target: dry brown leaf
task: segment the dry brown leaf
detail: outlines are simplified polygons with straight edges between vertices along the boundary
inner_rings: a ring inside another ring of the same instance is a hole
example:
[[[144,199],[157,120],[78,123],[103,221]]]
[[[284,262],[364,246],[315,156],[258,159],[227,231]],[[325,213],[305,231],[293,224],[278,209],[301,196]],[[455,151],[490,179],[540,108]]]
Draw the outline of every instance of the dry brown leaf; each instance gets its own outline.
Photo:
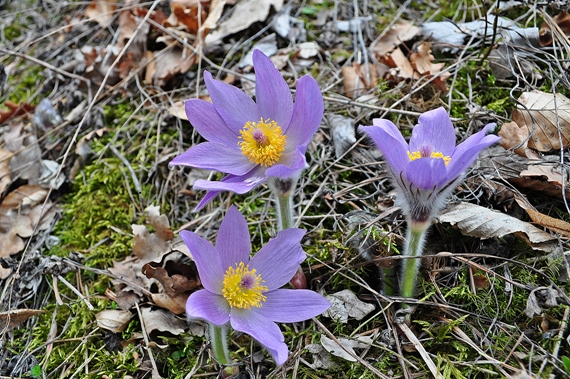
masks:
[[[533,222],[550,230],[562,235],[566,237],[570,237],[570,224],[562,220],[551,217],[543,214],[537,211],[535,207],[525,198],[520,196],[515,196],[515,199],[521,208],[525,210]]]
[[[154,260],[163,261],[165,254],[171,251],[170,241],[174,238],[166,216],[160,214],[158,207],[150,206],[144,209],[150,223],[156,232],[151,233],[145,225],[132,225],[134,240],[133,252],[136,257],[131,257],[119,262],[115,262],[113,267],[108,270],[117,277],[113,281],[115,287],[117,299],[116,301],[121,309],[128,310],[138,301],[142,298],[143,293],[150,295],[150,289],[153,283],[154,279],[149,279],[142,273],[142,269],[145,264]],[[178,253],[180,257],[184,253]]]
[[[351,67],[343,67],[342,70],[345,93],[347,97],[356,98],[360,96],[366,91],[374,88],[378,82],[378,78],[384,75],[388,71],[383,68],[384,66],[379,64],[373,65],[368,63],[364,64],[353,63]]]
[[[0,280],[3,280],[9,277],[12,273],[12,269],[11,267],[5,268],[1,265],[0,266]]]
[[[565,36],[570,37],[570,14],[566,12],[562,12],[551,18],[555,25],[556,25]],[[539,41],[541,46],[550,46],[553,42],[552,28],[550,24],[547,20],[544,20],[540,28],[539,35]]]
[[[164,332],[168,332],[173,334],[178,335],[184,332],[186,328],[186,322],[178,318],[172,313],[161,309],[153,310],[145,307],[141,309],[141,314],[146,332],[149,334],[156,330]]]
[[[86,9],[85,13],[85,17],[97,22],[101,27],[106,28],[112,22],[113,14],[116,9],[116,0],[93,0]]]
[[[5,149],[15,154],[10,161],[10,165],[11,175],[13,180],[20,179],[26,180],[31,184],[36,184],[40,177],[41,151],[35,134],[32,130],[25,127],[23,123],[12,123],[4,134],[4,140],[6,144]]]
[[[464,235],[485,239],[496,237],[500,238],[508,234],[514,234],[518,237],[522,237],[521,233],[526,236],[522,239],[535,249],[543,249],[546,242],[552,242],[556,243],[556,238],[550,234],[537,228],[531,224],[502,213],[473,204],[462,202],[447,208],[439,218],[441,222],[449,223],[458,227]]]
[[[391,27],[387,30],[377,39],[370,46],[371,50],[379,56],[382,56],[388,54],[396,47],[400,45],[400,44],[413,38],[422,30],[415,26],[411,22],[400,19]]]
[[[127,327],[133,315],[130,311],[112,310],[103,310],[95,315],[97,324],[101,328],[110,331],[114,333],[120,333],[124,331]]]
[[[0,199],[6,190],[12,182],[10,172],[10,160],[14,154],[4,149],[0,149]]]
[[[521,145],[513,151],[519,155],[531,159],[539,159],[538,154],[529,148],[528,147],[529,130],[525,127],[519,127],[517,123],[513,122],[509,122],[501,125],[501,129],[497,134],[502,137],[500,145],[506,149],[511,149],[517,146]]]
[[[188,294],[185,299],[181,297],[173,298],[169,296],[164,293],[153,293],[151,296],[152,301],[158,306],[162,308],[166,309],[173,313],[178,315],[184,313],[186,310],[185,306]]]
[[[411,53],[409,60],[412,66],[421,76],[432,76],[436,77],[432,82],[442,91],[448,90],[444,82],[452,75],[448,72],[440,73],[446,63],[433,63],[434,57],[431,53],[431,44],[428,42],[422,42],[418,47],[418,53]]]
[[[396,78],[419,78],[419,75],[414,70],[409,60],[404,54],[400,48],[395,48],[389,55],[381,57],[381,62],[385,64],[389,67],[395,69],[395,71],[391,71],[392,76]]]
[[[0,330],[6,327],[9,329],[13,329],[17,327],[29,319],[29,318],[39,314],[45,313],[45,310],[23,309],[14,310],[5,312],[0,312]]]
[[[166,22],[172,26],[184,26],[189,33],[196,35],[201,24],[206,20],[208,13],[204,7],[196,2],[192,4],[185,4],[177,0],[170,3],[171,11],[172,11],[171,15]],[[200,17],[199,15],[200,10]]]
[[[169,113],[174,116],[180,119],[188,121],[188,118],[186,114],[185,108],[184,101],[180,100],[181,101],[176,101],[173,105],[169,107]]]
[[[159,52],[155,52],[147,51],[146,55],[149,62],[146,72],[145,77],[146,82],[163,88],[175,75],[187,72],[198,59],[198,54],[193,53],[188,50],[186,51],[176,46],[168,50],[163,50]]]
[[[251,25],[256,22],[264,21],[267,19],[271,6],[278,12],[283,6],[284,0],[244,0],[237,3],[234,8],[231,16],[217,26],[218,27],[205,38],[206,44],[210,44],[220,40],[225,37],[247,29]]]
[[[27,103],[17,104],[11,101],[7,100],[4,105],[10,110],[0,110],[0,124],[6,121],[12,117],[17,117],[29,113],[33,113],[35,106],[31,105]]]
[[[526,127],[530,131],[531,137],[528,143],[529,147],[545,152],[568,147],[570,143],[570,100],[563,95],[557,93],[556,97],[552,94],[534,90],[536,91],[525,92],[520,96],[518,100],[522,105],[518,104],[513,112],[512,120],[522,127]]]

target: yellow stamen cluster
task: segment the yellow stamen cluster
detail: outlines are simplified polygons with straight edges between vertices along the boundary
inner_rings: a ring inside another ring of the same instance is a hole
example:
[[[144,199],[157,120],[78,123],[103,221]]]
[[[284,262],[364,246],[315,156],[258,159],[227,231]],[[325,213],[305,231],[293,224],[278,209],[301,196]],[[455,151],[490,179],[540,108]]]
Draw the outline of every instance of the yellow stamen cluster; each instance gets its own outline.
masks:
[[[255,269],[249,270],[248,266],[242,262],[235,267],[229,267],[224,276],[222,294],[231,307],[244,308],[251,309],[251,307],[261,307],[262,303],[266,301],[266,297],[262,293],[268,291],[268,287],[261,284],[264,280],[257,274]]]
[[[429,157],[432,158],[441,158],[443,159],[446,166],[448,165],[451,159],[452,158],[448,156],[444,156],[443,153],[439,152],[432,152]],[[423,157],[420,151],[410,152],[408,150],[408,154],[410,161],[412,161]]]
[[[272,166],[279,160],[283,153],[286,145],[286,136],[282,134],[282,130],[275,120],[267,119],[265,120],[261,119],[257,122],[247,122],[240,132],[240,140],[239,145],[243,154],[253,163],[264,166]]]

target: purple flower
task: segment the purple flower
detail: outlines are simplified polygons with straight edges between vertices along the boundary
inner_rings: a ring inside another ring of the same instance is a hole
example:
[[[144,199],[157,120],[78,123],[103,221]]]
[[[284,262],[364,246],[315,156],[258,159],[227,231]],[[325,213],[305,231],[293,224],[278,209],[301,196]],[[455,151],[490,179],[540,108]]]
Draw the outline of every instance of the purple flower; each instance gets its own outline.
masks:
[[[186,308],[188,316],[203,319],[215,325],[223,325],[229,322],[234,329],[249,334],[266,347],[279,365],[286,361],[288,354],[287,346],[284,342],[284,336],[275,322],[298,322],[317,316],[329,308],[330,304],[325,298],[315,292],[308,290],[279,289],[293,277],[306,255],[299,243],[306,231],[292,228],[281,231],[250,259],[250,238],[246,220],[236,208],[231,206],[220,226],[215,248],[211,243],[192,232],[182,231],[180,235],[187,245],[196,264],[204,289],[191,294],[187,302]]]
[[[271,177],[286,178],[295,178],[307,166],[305,154],[308,143],[320,124],[323,115],[324,105],[320,90],[315,80],[307,75],[300,78],[297,83],[296,100],[294,104],[289,87],[269,58],[257,49],[252,55],[256,74],[256,102],[236,87],[214,79],[209,72],[204,71],[204,79],[213,103],[197,99],[190,99],[185,102],[186,113],[191,124],[208,142],[200,143],[172,160],[169,165],[181,165],[218,171],[229,174],[220,181],[197,180],[194,184],[194,188],[209,191],[196,208],[198,210],[210,201],[218,192],[227,190],[242,194],[247,192]]]
[[[445,200],[465,171],[472,163],[483,149],[499,141],[500,137],[486,134],[493,131],[494,124],[487,125],[484,129],[468,138],[457,146],[454,128],[451,121],[444,108],[439,108],[420,115],[418,124],[414,127],[409,145],[404,139],[401,133],[392,122],[382,119],[373,119],[373,126],[363,126],[359,128],[370,136],[383,153],[385,157],[400,193],[399,204],[412,221],[424,223],[436,215],[444,204]]]

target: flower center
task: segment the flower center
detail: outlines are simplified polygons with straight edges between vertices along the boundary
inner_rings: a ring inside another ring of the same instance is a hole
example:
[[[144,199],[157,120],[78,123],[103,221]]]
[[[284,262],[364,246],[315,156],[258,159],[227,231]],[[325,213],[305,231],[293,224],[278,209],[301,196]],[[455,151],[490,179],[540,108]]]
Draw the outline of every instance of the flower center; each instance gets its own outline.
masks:
[[[282,130],[274,120],[268,119],[265,120],[261,119],[257,122],[247,122],[244,126],[240,133],[239,139],[242,139],[238,143],[244,156],[245,156],[253,163],[264,166],[271,166],[277,162],[282,155],[286,144],[286,136],[282,134]]]
[[[229,267],[224,276],[222,294],[231,307],[244,308],[251,309],[251,307],[261,307],[262,303],[266,301],[266,297],[262,293],[268,291],[268,287],[261,284],[263,280],[260,275],[256,274],[256,269],[249,270],[249,266],[241,262],[235,267]]]
[[[452,157],[443,155],[443,153],[439,152],[434,152],[431,148],[427,147],[423,146],[425,147],[421,147],[418,151],[412,152],[408,151],[408,155],[411,162],[412,161],[421,158],[439,158],[443,159],[446,166],[448,165]]]

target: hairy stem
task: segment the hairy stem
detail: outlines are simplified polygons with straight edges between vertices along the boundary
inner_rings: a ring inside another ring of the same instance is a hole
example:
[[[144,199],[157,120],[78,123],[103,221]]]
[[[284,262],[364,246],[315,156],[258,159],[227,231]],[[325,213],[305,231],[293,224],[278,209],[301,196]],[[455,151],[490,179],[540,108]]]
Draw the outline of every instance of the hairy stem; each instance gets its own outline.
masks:
[[[210,340],[213,353],[214,357],[218,363],[222,366],[225,373],[231,375],[232,375],[233,371],[233,367],[229,366],[232,362],[229,356],[227,338],[227,328],[225,325],[219,326],[209,323],[209,328]]]
[[[422,255],[425,238],[429,223],[420,223],[408,222],[408,226],[405,250],[403,255],[411,257],[419,257]],[[403,263],[401,282],[401,296],[407,298],[413,297],[420,260],[418,259],[405,259]]]
[[[294,226],[294,215],[292,199],[291,195],[289,194],[284,195],[276,194],[277,200],[276,204],[278,204],[276,208],[278,217],[278,230],[283,230]]]

